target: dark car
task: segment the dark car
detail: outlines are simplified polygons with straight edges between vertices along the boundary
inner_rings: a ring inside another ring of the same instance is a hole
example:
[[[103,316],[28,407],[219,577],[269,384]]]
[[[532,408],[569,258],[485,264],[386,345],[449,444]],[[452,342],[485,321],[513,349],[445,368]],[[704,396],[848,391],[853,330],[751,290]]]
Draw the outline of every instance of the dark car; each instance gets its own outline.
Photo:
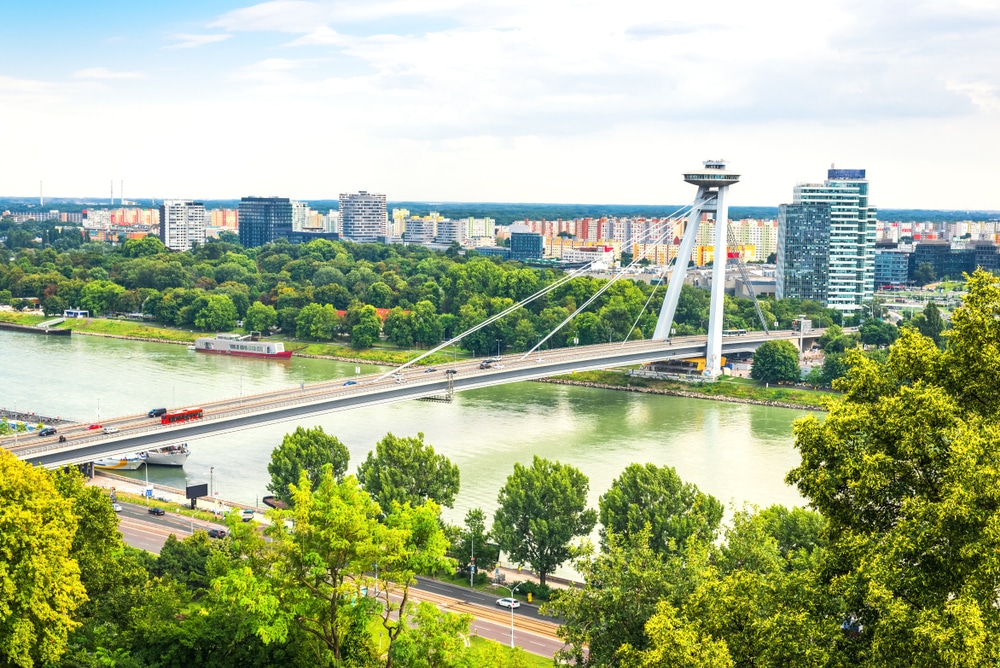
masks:
[[[225,529],[215,528],[210,528],[207,532],[210,538],[223,538],[227,535]]]
[[[148,513],[152,515],[159,516],[163,516],[165,513],[164,509],[159,507],[148,507]]]
[[[57,433],[57,429],[53,427],[45,427],[38,432],[39,437],[44,437],[54,435]]]
[[[167,408],[153,408],[148,413],[148,417],[152,418],[156,417],[160,417],[167,412]]]
[[[458,371],[455,369],[447,369],[444,374],[451,375],[457,375]]]
[[[357,382],[352,380],[349,380],[342,385],[347,386],[357,385]]]
[[[431,367],[427,369],[426,368],[425,373],[432,373],[437,371],[438,370],[434,367]]]

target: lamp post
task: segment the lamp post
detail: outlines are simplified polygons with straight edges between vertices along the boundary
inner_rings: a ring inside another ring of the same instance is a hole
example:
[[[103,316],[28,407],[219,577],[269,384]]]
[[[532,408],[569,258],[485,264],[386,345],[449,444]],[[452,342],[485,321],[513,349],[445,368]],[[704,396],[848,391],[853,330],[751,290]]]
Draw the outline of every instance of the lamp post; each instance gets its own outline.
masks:
[[[470,562],[470,588],[474,589],[475,560],[474,553],[474,533],[470,533],[471,548],[470,549],[471,553]]]
[[[501,341],[498,337],[498,339],[496,339],[497,347],[497,357],[499,360],[500,356],[500,349]]]
[[[511,618],[511,624],[510,647],[514,649],[514,604],[513,606],[514,598],[514,594],[516,591],[523,583],[519,583],[512,588],[501,585],[496,585],[503,589],[507,589],[510,593],[510,598],[511,602],[510,606]]]
[[[804,324],[806,316],[804,315],[799,315],[799,329],[800,335],[799,337],[800,359],[804,359]]]

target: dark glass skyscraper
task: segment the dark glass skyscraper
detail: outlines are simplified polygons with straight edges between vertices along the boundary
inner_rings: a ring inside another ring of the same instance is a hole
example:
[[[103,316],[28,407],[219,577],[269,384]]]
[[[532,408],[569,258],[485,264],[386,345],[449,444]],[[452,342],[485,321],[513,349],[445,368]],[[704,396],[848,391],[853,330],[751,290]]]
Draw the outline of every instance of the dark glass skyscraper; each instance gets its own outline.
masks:
[[[292,205],[289,198],[271,197],[242,197],[239,206],[239,238],[242,245],[247,248],[257,247],[273,241],[279,238],[288,238],[292,231]]]
[[[815,300],[825,305],[828,297],[827,291],[829,268],[830,236],[830,205],[823,203],[809,204],[784,204],[779,207],[776,279],[776,296],[780,298],[791,297],[801,299]]]

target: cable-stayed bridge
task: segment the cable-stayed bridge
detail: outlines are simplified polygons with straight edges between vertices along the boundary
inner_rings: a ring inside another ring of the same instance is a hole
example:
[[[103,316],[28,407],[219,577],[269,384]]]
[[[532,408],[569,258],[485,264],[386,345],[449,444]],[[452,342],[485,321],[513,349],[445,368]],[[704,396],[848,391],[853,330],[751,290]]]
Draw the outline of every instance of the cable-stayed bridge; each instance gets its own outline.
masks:
[[[180,442],[314,415],[440,395],[450,396],[453,392],[596,369],[628,366],[652,361],[703,357],[706,361],[704,376],[712,379],[721,373],[722,355],[754,351],[761,343],[781,338],[803,342],[800,332],[771,332],[760,305],[755,302],[764,332],[723,337],[725,266],[731,257],[727,245],[728,219],[726,198],[729,186],[738,183],[739,175],[726,171],[722,161],[706,161],[703,168],[684,173],[684,179],[699,189],[694,203],[682,211],[689,215],[677,259],[651,339],[629,341],[642,314],[633,324],[625,341],[538,351],[555,334],[609,289],[625,272],[614,276],[525,354],[509,356],[496,363],[481,366],[479,360],[445,365],[437,369],[412,366],[417,362],[456,343],[581,275],[587,268],[568,273],[528,297],[392,371],[358,378],[347,378],[258,395],[215,401],[198,406],[198,418],[166,425],[145,415],[125,416],[103,422],[113,433],[96,433],[81,425],[60,429],[60,436],[6,437],[0,444],[30,463],[50,467],[89,462],[104,457],[152,449]],[[712,212],[715,218],[714,263],[708,335],[670,339],[674,316],[703,212]],[[634,240],[656,244],[674,236],[674,229],[669,225],[653,238]],[[823,333],[817,329],[808,335],[810,342]],[[636,257],[626,270],[642,261]],[[654,298],[651,293],[644,310]]]
[[[57,437],[19,436],[15,445],[13,437],[6,437],[0,444],[25,461],[50,468],[92,461],[104,457],[145,450],[268,424],[295,420],[317,414],[342,411],[557,375],[589,370],[627,366],[655,360],[678,359],[704,356],[707,336],[690,336],[666,341],[648,340],[544,350],[527,357],[513,355],[482,370],[478,359],[430,368],[409,368],[395,373],[344,378],[267,393],[200,404],[204,418],[168,425],[144,414],[121,417],[103,421],[104,427],[116,427],[119,432],[110,434],[88,430],[86,425],[60,427],[59,434],[67,438],[61,443]],[[723,354],[754,351],[764,341],[780,339],[799,341],[799,332],[784,331],[767,334],[762,332],[723,338]],[[813,338],[823,333],[820,329],[809,334]]]

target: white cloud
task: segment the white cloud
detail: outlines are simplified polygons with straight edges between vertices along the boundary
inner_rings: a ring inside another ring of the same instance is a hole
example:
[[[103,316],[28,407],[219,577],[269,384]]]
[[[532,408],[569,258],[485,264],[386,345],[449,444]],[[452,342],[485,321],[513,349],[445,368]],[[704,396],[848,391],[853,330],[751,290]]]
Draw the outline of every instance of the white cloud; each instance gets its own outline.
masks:
[[[966,96],[975,106],[984,111],[989,112],[995,112],[1000,111],[1000,96],[997,91],[997,86],[984,82],[964,83],[951,82],[947,84],[947,89]]]
[[[144,74],[137,72],[113,71],[105,67],[93,67],[76,71],[73,76],[79,79],[135,79],[144,77]]]
[[[169,36],[169,39],[176,41],[162,48],[167,49],[182,49],[195,48],[209,44],[223,41],[232,38],[231,34],[224,33],[208,34],[200,34],[178,33]]]

